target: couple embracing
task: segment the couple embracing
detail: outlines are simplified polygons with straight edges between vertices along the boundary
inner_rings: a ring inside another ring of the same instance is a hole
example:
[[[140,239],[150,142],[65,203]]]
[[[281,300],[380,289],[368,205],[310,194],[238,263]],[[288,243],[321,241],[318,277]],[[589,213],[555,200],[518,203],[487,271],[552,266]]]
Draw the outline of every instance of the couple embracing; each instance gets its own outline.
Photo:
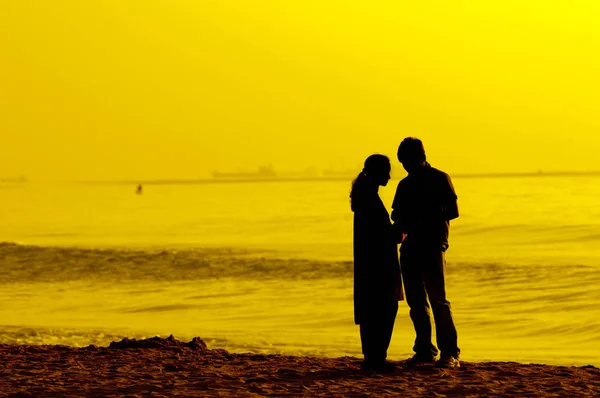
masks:
[[[398,185],[392,207],[391,219],[378,193],[379,186],[386,186],[390,179],[391,165],[387,156],[377,154],[369,156],[365,161],[364,168],[352,184],[351,207],[354,214],[354,305],[355,323],[360,326],[360,334],[364,359],[363,368],[378,371],[393,370],[393,365],[385,361],[398,308],[398,302],[406,298],[416,335],[413,349],[416,354],[406,362],[406,366],[419,366],[436,365],[440,367],[460,367],[458,342],[449,302],[446,298],[444,273],[445,261],[445,252],[448,247],[449,221],[458,217],[457,197],[449,176],[445,173],[432,167],[427,163],[424,147],[419,139],[410,137],[403,140],[398,149],[398,159],[409,174]],[[432,342],[432,324],[430,310],[432,310],[435,322],[438,349]],[[400,244],[400,258],[398,258],[398,244]]]

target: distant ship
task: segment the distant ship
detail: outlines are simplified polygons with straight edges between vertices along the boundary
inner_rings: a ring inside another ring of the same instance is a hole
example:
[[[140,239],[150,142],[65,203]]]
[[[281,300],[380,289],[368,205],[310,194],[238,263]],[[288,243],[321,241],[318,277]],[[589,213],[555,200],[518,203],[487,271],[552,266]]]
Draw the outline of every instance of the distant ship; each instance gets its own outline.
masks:
[[[272,166],[260,166],[258,171],[250,172],[220,172],[216,171],[212,172],[212,177],[217,179],[232,178],[248,179],[265,178],[273,178],[277,176],[277,174]]]
[[[354,177],[358,174],[358,170],[337,170],[325,169],[327,170],[322,170],[322,175],[325,177]]]
[[[21,176],[22,177],[14,178],[0,178],[0,182],[5,183],[23,183],[27,182],[27,179],[25,177]]]

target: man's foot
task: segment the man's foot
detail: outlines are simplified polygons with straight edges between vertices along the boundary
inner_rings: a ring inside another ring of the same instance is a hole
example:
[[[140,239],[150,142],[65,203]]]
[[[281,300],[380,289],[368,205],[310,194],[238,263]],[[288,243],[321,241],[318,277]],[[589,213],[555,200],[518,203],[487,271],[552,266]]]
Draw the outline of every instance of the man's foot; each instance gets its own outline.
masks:
[[[439,368],[456,368],[460,367],[460,363],[459,359],[453,356],[443,356],[437,361],[436,366]]]
[[[435,365],[436,361],[436,358],[432,355],[425,355],[415,354],[415,355],[404,362],[404,366],[407,367],[422,367],[431,366]]]

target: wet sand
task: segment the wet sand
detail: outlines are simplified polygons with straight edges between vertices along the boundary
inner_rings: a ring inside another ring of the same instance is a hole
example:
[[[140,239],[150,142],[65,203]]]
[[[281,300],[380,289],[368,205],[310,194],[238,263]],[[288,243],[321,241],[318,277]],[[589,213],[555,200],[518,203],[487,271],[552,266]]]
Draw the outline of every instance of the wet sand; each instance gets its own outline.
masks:
[[[108,347],[90,347],[0,345],[0,396],[47,397],[75,397],[79,396],[102,397],[124,396],[133,397],[214,396],[248,397],[253,396],[342,396],[348,397],[375,396],[433,397],[438,396],[463,397],[524,397],[529,396],[560,397],[600,396],[600,369],[592,366],[570,367],[505,362],[463,363],[461,368],[451,370],[434,368],[406,369],[397,361],[398,368],[392,373],[376,374],[360,370],[361,358],[323,358],[252,354],[232,354],[222,349],[208,349],[202,340],[197,338],[187,344],[171,338],[156,338],[138,341],[125,339]]]

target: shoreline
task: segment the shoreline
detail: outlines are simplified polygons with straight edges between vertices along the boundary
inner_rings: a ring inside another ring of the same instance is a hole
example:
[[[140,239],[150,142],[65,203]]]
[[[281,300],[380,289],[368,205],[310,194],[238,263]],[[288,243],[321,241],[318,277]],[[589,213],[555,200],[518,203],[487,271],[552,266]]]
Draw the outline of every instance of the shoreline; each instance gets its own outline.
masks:
[[[440,369],[432,367],[415,369],[404,369],[402,361],[390,361],[398,366],[393,373],[377,374],[360,370],[361,357],[324,358],[270,354],[234,354],[222,349],[211,349],[198,337],[187,343],[170,338],[154,338],[142,340],[128,339],[112,343],[107,347],[90,346],[79,348],[56,345],[12,345],[0,344],[0,396],[83,396],[96,397],[112,395],[138,397],[149,394],[153,396],[287,396],[430,396],[441,395],[458,397],[471,396],[596,396],[600,394],[600,369],[592,365],[573,367],[507,362],[463,362],[459,369]]]

